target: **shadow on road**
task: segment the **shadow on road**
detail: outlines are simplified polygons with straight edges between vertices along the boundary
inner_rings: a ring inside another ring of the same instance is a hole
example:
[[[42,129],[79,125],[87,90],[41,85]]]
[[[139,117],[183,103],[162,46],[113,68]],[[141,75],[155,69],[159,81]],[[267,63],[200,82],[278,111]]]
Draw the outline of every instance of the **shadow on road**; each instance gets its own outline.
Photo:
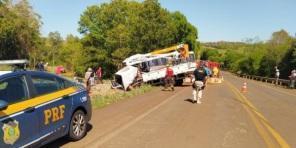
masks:
[[[161,89],[161,91],[169,91],[173,92],[175,91],[170,88],[171,89],[163,89],[165,88]]]
[[[184,84],[177,87],[191,87],[193,85],[190,83],[186,83]]]
[[[185,84],[177,86],[174,86],[175,89],[178,88],[190,87],[193,85],[190,83],[187,84],[186,82]],[[166,90],[164,87],[165,86],[160,85],[162,91],[172,91],[170,87],[169,86]]]
[[[71,142],[74,142],[70,140],[66,137],[62,137],[64,138],[60,138],[50,143],[43,146],[42,148],[59,148],[64,145]],[[87,137],[87,133],[92,130],[93,126],[91,124],[87,124],[87,131],[86,135]]]
[[[193,100],[189,98],[184,100],[185,101],[192,103],[193,103]]]

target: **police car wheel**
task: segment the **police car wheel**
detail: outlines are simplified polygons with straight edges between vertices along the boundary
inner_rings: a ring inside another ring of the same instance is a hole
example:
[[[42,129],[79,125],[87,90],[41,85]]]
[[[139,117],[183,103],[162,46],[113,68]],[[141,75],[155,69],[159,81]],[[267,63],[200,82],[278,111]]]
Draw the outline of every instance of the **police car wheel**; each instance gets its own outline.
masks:
[[[87,125],[86,116],[84,112],[80,110],[79,110],[75,112],[72,117],[69,131],[69,137],[70,139],[76,141],[74,140],[79,140],[83,137],[84,137],[86,133],[86,129]]]

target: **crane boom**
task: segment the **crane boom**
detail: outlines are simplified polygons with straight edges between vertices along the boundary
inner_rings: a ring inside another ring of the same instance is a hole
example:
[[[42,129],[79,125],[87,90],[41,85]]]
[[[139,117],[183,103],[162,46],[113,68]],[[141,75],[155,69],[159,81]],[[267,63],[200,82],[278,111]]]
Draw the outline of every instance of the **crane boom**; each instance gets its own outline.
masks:
[[[188,44],[179,44],[181,45],[177,45],[162,49],[153,51],[154,52],[150,52],[151,55],[161,54],[168,53],[173,51],[177,51],[180,52],[181,56],[185,58],[189,57],[189,49]]]

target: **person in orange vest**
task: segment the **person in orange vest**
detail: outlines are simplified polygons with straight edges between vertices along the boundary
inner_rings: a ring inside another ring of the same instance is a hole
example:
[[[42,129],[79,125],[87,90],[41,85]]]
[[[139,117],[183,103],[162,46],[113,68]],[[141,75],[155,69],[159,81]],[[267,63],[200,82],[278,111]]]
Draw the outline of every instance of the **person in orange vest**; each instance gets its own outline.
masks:
[[[167,87],[171,87],[172,91],[174,91],[174,72],[172,68],[171,68],[169,64],[168,64],[166,69],[165,82],[165,90],[167,90]]]

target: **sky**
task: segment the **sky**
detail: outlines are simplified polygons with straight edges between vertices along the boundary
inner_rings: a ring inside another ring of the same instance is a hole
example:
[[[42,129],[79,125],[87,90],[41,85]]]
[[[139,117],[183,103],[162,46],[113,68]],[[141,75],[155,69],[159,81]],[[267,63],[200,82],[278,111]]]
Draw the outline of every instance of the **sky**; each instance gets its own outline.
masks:
[[[179,11],[185,15],[190,23],[197,27],[199,36],[198,40],[203,42],[224,41],[242,41],[248,38],[256,38],[266,42],[271,36],[272,32],[278,31],[284,29],[294,36],[296,33],[296,0],[159,0],[162,6],[170,11]],[[64,38],[69,34],[81,36],[77,30],[78,28],[78,22],[82,13],[86,10],[87,6],[95,5],[111,1],[109,0],[29,0],[34,10],[42,17],[41,20],[43,23],[41,30],[42,35],[45,36],[50,32],[55,31],[59,31]]]

